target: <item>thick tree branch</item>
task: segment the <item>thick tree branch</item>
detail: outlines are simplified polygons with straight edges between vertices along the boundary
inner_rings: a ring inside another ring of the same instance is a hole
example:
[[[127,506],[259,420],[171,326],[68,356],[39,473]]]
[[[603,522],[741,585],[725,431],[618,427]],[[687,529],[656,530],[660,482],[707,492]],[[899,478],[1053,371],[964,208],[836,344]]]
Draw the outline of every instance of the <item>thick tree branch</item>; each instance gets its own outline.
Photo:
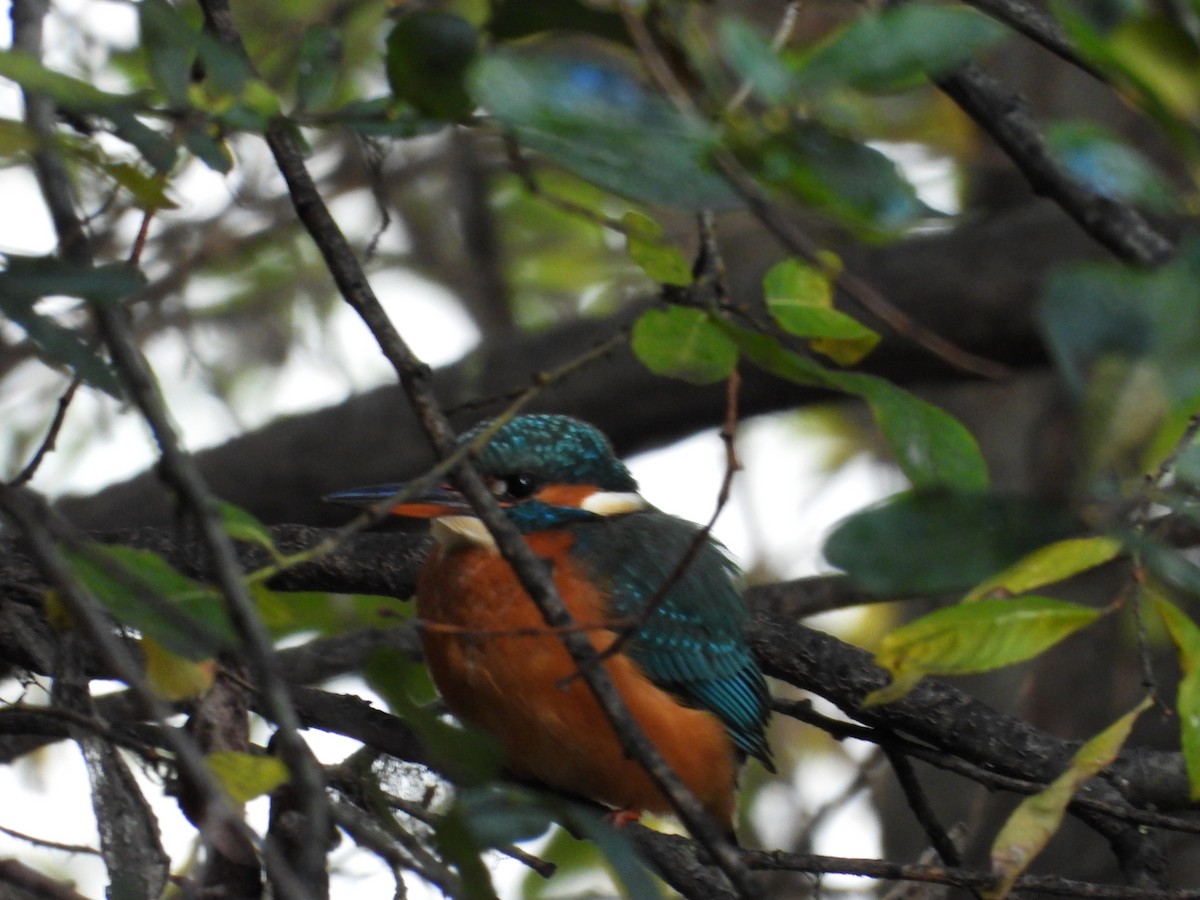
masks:
[[[882,707],[862,709],[861,699],[887,679],[867,653],[770,611],[781,603],[782,585],[750,590],[748,600],[756,611],[749,635],[767,674],[827,698],[881,735],[910,735],[919,745],[901,738],[891,745],[896,751],[939,764],[938,757],[962,761],[954,770],[987,785],[1025,792],[1054,778],[1077,746],[1001,713],[943,683],[928,680],[906,699]],[[1128,747],[1108,771],[1082,792],[1073,809],[1166,828],[1191,826],[1154,811],[1190,810],[1187,781],[1180,754]],[[343,591],[367,584],[375,592],[409,596],[426,538],[402,534],[355,535],[330,556],[280,575],[280,584],[295,589],[329,589],[339,577]],[[291,699],[305,726],[341,733],[398,758],[435,767],[416,734],[401,720],[358,699],[297,686]],[[415,653],[415,634],[405,626],[394,630],[356,632],[324,639],[280,653],[281,670],[293,685],[357,669],[371,647],[386,645]],[[986,887],[985,874],[938,867],[906,868],[878,861],[743,855],[753,865],[813,872],[850,871],[875,877],[925,880],[971,887]],[[682,889],[702,884],[701,895],[723,896],[689,844],[670,845],[671,838],[639,835],[638,843],[671,883]],[[41,580],[15,544],[0,541],[0,613],[15,605],[24,621],[37,616],[37,607],[28,601]],[[1053,879],[1030,879],[1025,888],[1070,896],[1188,897],[1188,893],[1108,888]],[[318,529],[276,528],[272,536],[283,546],[309,545],[327,536]],[[110,722],[126,722],[140,712],[119,698],[101,698],[97,708]],[[130,543],[170,550],[171,533],[151,528],[124,536]],[[186,543],[172,555],[177,564],[199,574],[204,563]],[[262,550],[239,544],[245,566],[260,561]],[[40,631],[26,621],[42,642],[53,642],[59,637],[43,624]],[[0,631],[0,659],[15,650]],[[797,591],[812,592],[813,583],[792,583]],[[389,547],[402,562],[387,564]]]
[[[1060,773],[1079,744],[1051,736],[1016,718],[997,711],[948,684],[927,678],[913,693],[895,703],[863,709],[861,699],[887,682],[887,674],[875,665],[870,654],[776,611],[789,605],[782,594],[790,588],[798,592],[800,602],[820,584],[816,578],[748,589],[747,602],[753,613],[749,634],[753,649],[769,675],[830,700],[855,719],[882,732],[908,736],[990,774],[1045,785]],[[324,559],[293,568],[272,583],[280,589],[366,591],[403,598],[411,596],[427,538],[418,535],[373,533],[352,536]],[[1097,801],[1096,811],[1115,811],[1130,805],[1163,811],[1191,809],[1181,754],[1139,748],[1125,750],[1102,778],[1080,796]],[[406,651],[417,649],[410,630],[393,636],[391,631],[356,633],[280,652],[281,665],[291,683],[307,683],[357,668],[363,657],[355,655],[380,641]],[[43,644],[56,640],[28,599],[41,582],[17,543],[0,540],[0,615],[15,607],[25,630]],[[204,573],[188,543],[173,549],[171,532],[153,528],[124,533],[123,538],[131,545],[166,551],[170,559],[193,575]],[[310,546],[329,534],[319,529],[280,526],[271,530],[280,547]],[[21,665],[36,660],[0,629],[0,658]],[[245,565],[253,566],[263,559],[261,548],[238,544]],[[850,592],[843,579],[834,578],[840,592]],[[1169,821],[1155,820],[1155,824],[1169,828]],[[410,758],[408,749],[394,755]],[[305,719],[305,702],[297,700]],[[959,773],[973,778],[969,767]]]
[[[1046,272],[1065,261],[1096,256],[1100,249],[1049,204],[1039,204],[992,219],[966,223],[951,232],[914,238],[889,247],[839,249],[857,274],[887,287],[889,297],[916,318],[965,347],[1023,371],[1047,362],[1031,315]],[[282,419],[217,448],[196,454],[197,465],[215,493],[252,511],[265,521],[331,524],[341,520],[338,511],[320,502],[320,496],[348,486],[409,478],[427,469],[434,457],[399,387],[388,385],[315,413]],[[533,405],[538,410],[569,412],[601,426],[622,454],[657,446],[722,421],[725,405],[722,387],[700,388],[651,375],[625,348],[544,390]],[[616,321],[588,320],[486,346],[463,361],[433,373],[432,388],[448,407],[529,386],[536,376],[596,347],[645,307],[638,306]],[[63,501],[59,507],[78,525],[95,531],[171,522],[172,501],[153,472],[86,497]],[[721,225],[732,296],[741,303],[756,297],[763,272],[781,256],[745,218]],[[867,370],[905,385],[962,380],[962,376],[905,341],[887,339],[867,361]],[[747,367],[739,399],[743,417],[829,400],[830,395],[780,382]],[[496,403],[459,414],[453,420],[463,427],[500,408]]]

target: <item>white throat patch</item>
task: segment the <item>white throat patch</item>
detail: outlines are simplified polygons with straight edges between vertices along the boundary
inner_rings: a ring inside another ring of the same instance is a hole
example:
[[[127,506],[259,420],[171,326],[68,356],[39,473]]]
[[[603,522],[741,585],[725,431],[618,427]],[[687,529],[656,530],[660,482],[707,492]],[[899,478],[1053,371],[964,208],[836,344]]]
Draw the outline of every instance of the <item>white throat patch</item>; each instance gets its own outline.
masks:
[[[580,505],[581,509],[603,516],[616,515],[634,512],[645,509],[648,505],[644,499],[636,492],[596,492],[586,497]]]
[[[431,524],[431,536],[446,550],[477,548],[498,553],[494,539],[481,520],[471,515],[434,517]],[[586,497],[580,505],[580,509],[602,516],[619,515],[647,509],[648,503],[636,492],[596,492]]]
[[[463,515],[434,518],[431,524],[431,535],[445,550],[462,549],[474,547],[496,552],[497,548],[494,539],[482,521],[474,516]]]

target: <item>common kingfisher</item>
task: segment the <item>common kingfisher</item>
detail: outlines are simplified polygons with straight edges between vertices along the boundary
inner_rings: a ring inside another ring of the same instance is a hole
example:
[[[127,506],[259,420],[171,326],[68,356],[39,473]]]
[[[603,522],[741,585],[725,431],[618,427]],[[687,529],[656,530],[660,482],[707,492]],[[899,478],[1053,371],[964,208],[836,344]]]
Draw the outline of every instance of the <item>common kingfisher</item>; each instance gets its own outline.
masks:
[[[478,454],[474,464],[533,551],[551,563],[555,585],[567,608],[602,654],[627,626],[633,634],[603,663],[633,716],[670,766],[716,820],[732,831],[736,770],[748,754],[774,772],[764,730],[769,714],[767,684],[742,634],[747,614],[739,594],[739,571],[718,543],[706,537],[681,575],[658,600],[657,596],[692,546],[699,526],[655,509],[640,496],[635,479],[598,428],[563,415],[521,415],[502,425]],[[635,817],[640,810],[667,814],[672,808],[638,762],[629,758],[557,634],[551,630],[461,493],[445,485],[391,508],[393,515],[431,519],[435,546],[419,574],[416,600],[426,661],[448,707],[460,720],[498,738],[512,774],[600,802]],[[403,485],[391,484],[340,492],[327,500],[364,507],[394,495]],[[461,437],[463,443],[474,442],[487,422]]]

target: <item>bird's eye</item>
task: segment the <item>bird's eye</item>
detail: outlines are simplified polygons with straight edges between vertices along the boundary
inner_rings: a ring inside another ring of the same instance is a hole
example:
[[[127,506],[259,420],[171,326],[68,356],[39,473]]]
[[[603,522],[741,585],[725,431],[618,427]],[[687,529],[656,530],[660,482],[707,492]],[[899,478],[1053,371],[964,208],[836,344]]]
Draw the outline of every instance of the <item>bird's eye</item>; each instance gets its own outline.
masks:
[[[537,484],[532,476],[518,473],[507,477],[504,482],[507,495],[518,500],[527,498],[533,495],[537,489]]]

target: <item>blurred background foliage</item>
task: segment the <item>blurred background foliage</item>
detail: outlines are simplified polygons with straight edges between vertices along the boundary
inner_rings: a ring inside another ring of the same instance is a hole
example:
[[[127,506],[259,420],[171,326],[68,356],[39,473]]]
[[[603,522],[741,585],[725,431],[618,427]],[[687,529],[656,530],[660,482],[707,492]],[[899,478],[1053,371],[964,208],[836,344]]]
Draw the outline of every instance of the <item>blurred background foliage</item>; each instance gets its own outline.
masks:
[[[829,542],[829,558],[881,597],[959,592],[1072,530],[1121,534],[1137,566],[1184,600],[1200,594],[1193,563],[1168,542],[1138,545],[1151,503],[1190,524],[1196,483],[1189,425],[1199,400],[1196,243],[1159,268],[1197,211],[1200,15],[1194,5],[1128,2],[912,4],[693,2],[237,2],[233,11],[250,63],[207,34],[198,5],[149,1],[57,7],[41,63],[18,46],[0,53],[0,79],[52,97],[60,113],[52,135],[31,131],[10,91],[0,119],[0,160],[13,197],[33,195],[30,153],[49,140],[68,165],[98,261],[134,261],[144,280],[130,288],[119,271],[80,273],[56,256],[37,201],[9,206],[0,289],[0,458],[11,480],[38,449],[72,376],[85,382],[32,486],[52,495],[90,491],[148,466],[154,455],[141,423],[126,409],[90,322],[87,303],[122,302],[194,450],[250,432],[278,416],[332,406],[392,379],[335,293],[321,256],[300,228],[261,136],[281,115],[304,144],[321,192],[377,282],[395,322],[433,365],[455,368],[475,411],[553,366],[515,366],[497,383],[486,354],[594,322],[593,343],[629,328],[637,357],[656,374],[720,383],[739,359],[780,379],[753,402],[777,420],[747,428],[746,476],[768,486],[748,505],[744,564],[757,584],[813,573],[821,529],[804,525],[798,498],[767,523],[770,483],[799,481],[827,518],[909,485],[952,492],[947,505],[902,499],[846,522]],[[773,729],[782,777],[748,772],[745,834],[791,849],[812,849],[838,809],[859,802],[850,855],[876,852],[875,829],[898,815],[879,780],[879,755],[783,720]],[[1059,735],[1086,738],[1133,704],[1138,652],[1129,633],[1107,637],[1120,651],[1126,685],[1078,717],[1048,700],[1033,709]],[[600,857],[559,831],[541,851],[590,891]],[[869,647],[915,605],[843,615],[835,627]],[[283,631],[324,630],[362,621],[317,594]],[[710,414],[672,423],[641,441],[617,436],[622,449],[644,449],[720,423]],[[1048,674],[1029,667],[979,689],[1001,707]],[[245,504],[273,521],[319,519],[311,506],[333,485],[311,478],[286,516]],[[947,350],[892,315],[894,305],[948,330],[964,346]],[[992,101],[965,113],[963,74],[980,75],[1002,79]],[[633,399],[615,379],[600,421],[611,432]],[[924,840],[887,833],[880,846],[893,858],[915,858]],[[352,483],[354,439],[343,434],[335,479]],[[1069,219],[1040,220],[1053,203],[1072,208],[1064,183],[1085,199]],[[371,682],[384,698],[423,691],[408,669],[399,687]],[[920,547],[890,541],[931,524],[942,538]],[[299,438],[273,447],[272,463],[317,449]],[[835,394],[865,398],[881,430],[852,405],[829,402]],[[528,897],[563,896],[532,875],[521,888]],[[720,470],[690,516],[705,520]],[[897,389],[918,379],[938,408]],[[108,519],[113,528],[138,523],[139,505]],[[955,811],[988,837],[979,808]],[[849,287],[861,264],[876,291]],[[970,528],[983,519],[995,527],[992,544]],[[1060,528],[1043,504],[1076,517]],[[1152,737],[1177,747],[1174,724]],[[899,343],[924,360],[886,354]],[[803,271],[772,268],[803,256]],[[1094,607],[1115,595],[1089,592]]]

